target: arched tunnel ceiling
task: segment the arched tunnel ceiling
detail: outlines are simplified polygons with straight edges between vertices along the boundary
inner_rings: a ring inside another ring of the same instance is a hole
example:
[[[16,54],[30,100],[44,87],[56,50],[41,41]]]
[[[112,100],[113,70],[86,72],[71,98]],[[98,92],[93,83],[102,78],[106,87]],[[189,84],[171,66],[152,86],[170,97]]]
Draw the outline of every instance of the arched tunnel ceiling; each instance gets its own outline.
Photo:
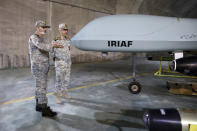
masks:
[[[156,15],[169,16],[180,17],[197,18],[197,0],[143,0],[143,1],[139,7],[138,12],[141,14],[149,14]]]
[[[86,9],[89,10],[101,12],[108,14],[131,14],[135,13],[144,14],[156,15],[167,16],[180,17],[184,17],[197,18],[197,0],[42,0],[45,1],[49,1],[53,3],[56,3],[64,5],[69,6]]]

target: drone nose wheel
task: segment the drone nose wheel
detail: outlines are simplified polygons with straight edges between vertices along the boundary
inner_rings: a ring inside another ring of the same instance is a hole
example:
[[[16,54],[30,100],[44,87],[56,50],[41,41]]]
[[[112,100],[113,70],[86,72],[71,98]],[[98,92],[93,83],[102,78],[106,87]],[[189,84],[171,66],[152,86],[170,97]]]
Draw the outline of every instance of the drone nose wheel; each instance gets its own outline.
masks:
[[[140,93],[141,89],[141,86],[139,82],[134,81],[130,83],[128,87],[129,91],[134,94],[136,94]]]
[[[136,81],[136,61],[135,63],[136,59],[136,53],[133,53],[132,56],[132,69],[133,79],[132,77],[133,81],[129,84],[128,88],[129,90],[132,94],[136,94],[140,93],[141,89],[141,87],[140,83]]]

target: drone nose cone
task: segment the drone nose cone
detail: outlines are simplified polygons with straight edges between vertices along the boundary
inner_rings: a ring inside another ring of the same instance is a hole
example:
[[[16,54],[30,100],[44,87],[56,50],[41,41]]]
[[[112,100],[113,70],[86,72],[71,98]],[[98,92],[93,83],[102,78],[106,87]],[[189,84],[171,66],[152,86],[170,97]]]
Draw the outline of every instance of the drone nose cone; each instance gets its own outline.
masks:
[[[74,46],[79,48],[79,42],[80,40],[76,37],[77,33],[71,40],[71,41]]]

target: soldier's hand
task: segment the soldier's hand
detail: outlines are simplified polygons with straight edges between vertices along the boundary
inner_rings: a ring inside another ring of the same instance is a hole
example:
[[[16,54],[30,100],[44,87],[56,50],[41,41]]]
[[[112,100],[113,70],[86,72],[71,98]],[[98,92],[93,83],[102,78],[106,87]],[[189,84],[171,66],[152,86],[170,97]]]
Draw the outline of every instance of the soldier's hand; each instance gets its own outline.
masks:
[[[64,46],[58,43],[55,43],[53,46],[53,48],[64,48]]]

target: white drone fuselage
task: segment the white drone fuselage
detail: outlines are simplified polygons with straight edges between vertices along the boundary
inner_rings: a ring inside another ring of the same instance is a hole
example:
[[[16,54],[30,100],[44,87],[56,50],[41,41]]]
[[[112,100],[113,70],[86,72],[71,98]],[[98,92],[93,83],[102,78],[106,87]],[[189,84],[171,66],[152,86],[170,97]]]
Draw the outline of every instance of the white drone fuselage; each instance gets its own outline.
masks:
[[[82,50],[91,51],[111,52],[115,51],[120,52],[145,52],[176,51],[193,51],[197,50],[197,19],[180,18],[170,17],[155,16],[145,15],[113,15],[109,16],[106,16],[98,18],[94,20],[89,23],[78,32],[71,40],[74,46]]]

